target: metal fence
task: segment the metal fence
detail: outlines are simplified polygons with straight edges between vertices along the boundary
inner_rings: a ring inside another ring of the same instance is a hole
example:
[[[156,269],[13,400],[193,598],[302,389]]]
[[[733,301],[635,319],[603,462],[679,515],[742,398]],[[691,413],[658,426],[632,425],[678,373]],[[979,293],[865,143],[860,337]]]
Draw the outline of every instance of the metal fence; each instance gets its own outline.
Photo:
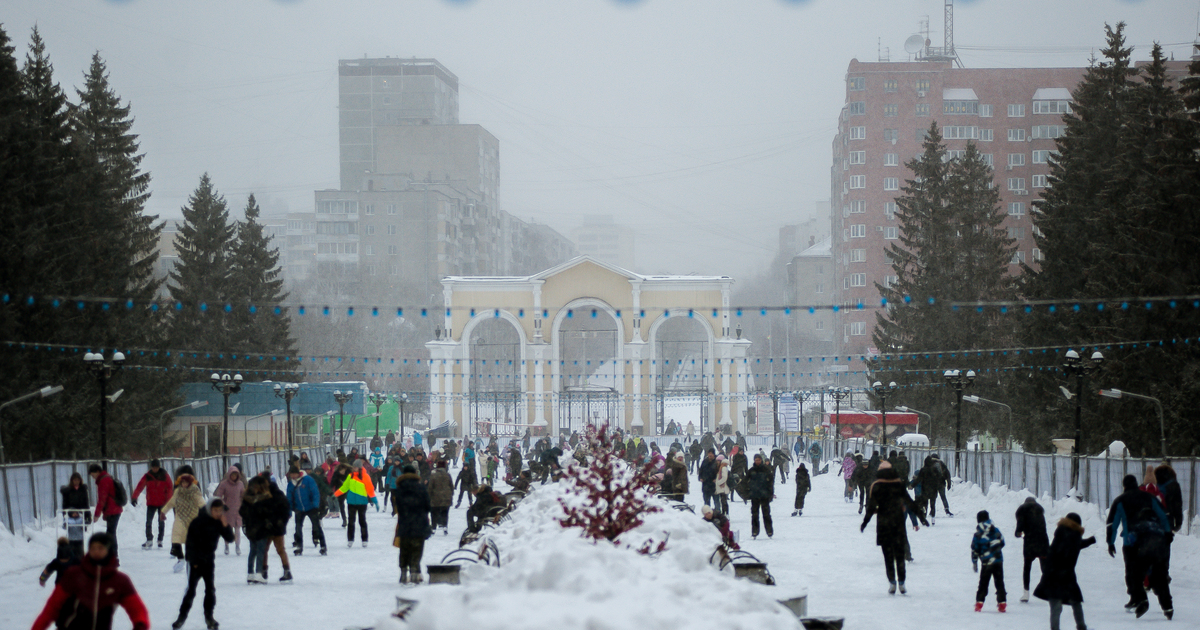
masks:
[[[0,466],[0,487],[3,491],[3,498],[0,502],[0,523],[12,533],[28,526],[37,528],[54,519],[61,500],[59,488],[67,484],[73,472],[78,472],[83,476],[91,498],[91,505],[95,505],[95,489],[87,475],[87,468],[93,461],[57,461]],[[182,465],[191,465],[202,489],[220,480],[225,474],[221,455],[203,458],[160,458],[162,468],[170,473]],[[229,455],[230,463],[240,462],[247,474],[254,475],[269,465],[277,476],[282,479],[288,454],[286,450],[269,450],[256,452]],[[131,498],[137,483],[148,470],[148,461],[109,461],[108,472],[123,484]],[[316,466],[322,464],[327,450],[323,447],[293,449],[296,455],[306,451]],[[356,445],[346,444],[347,450]]]
[[[937,453],[950,470],[952,475],[966,482],[977,484],[986,495],[993,483],[1015,490],[1024,489],[1039,497],[1046,495],[1059,500],[1073,496],[1082,501],[1096,504],[1101,515],[1105,515],[1112,502],[1121,492],[1123,476],[1133,474],[1140,484],[1147,466],[1161,464],[1162,458],[1085,457],[1080,459],[1080,487],[1072,491],[1072,457],[1068,455],[1040,454],[1006,451],[961,451],[957,471],[954,449],[904,447],[903,451],[914,472],[920,469],[927,455]],[[1197,494],[1199,482],[1200,458],[1171,458],[1170,463],[1176,472],[1184,503],[1186,534],[1191,535],[1197,511]],[[841,461],[845,453],[863,449],[862,441],[820,440],[824,459]],[[868,445],[863,457],[870,457],[874,445]],[[889,450],[901,451],[899,446],[888,446]]]

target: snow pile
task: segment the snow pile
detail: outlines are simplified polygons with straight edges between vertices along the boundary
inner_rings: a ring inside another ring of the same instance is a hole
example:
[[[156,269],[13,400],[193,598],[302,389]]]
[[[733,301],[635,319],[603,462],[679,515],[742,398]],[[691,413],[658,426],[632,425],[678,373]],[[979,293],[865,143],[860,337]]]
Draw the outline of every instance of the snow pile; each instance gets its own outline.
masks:
[[[563,516],[562,502],[575,500],[562,484],[547,484],[526,498],[503,525],[485,531],[501,550],[502,567],[471,566],[464,570],[462,586],[439,585],[404,591],[406,596],[420,601],[405,623],[387,617],[375,626],[380,630],[518,629],[523,630],[623,630],[660,625],[795,630],[799,621],[775,601],[791,592],[735,579],[729,571],[719,573],[707,560],[720,541],[716,529],[699,516],[662,505],[663,510],[646,515],[644,524],[625,535],[620,545],[586,540],[578,528],[562,528],[557,519]],[[666,550],[658,557],[646,557],[635,550],[646,541],[668,540]],[[435,564],[438,558],[425,558]]]

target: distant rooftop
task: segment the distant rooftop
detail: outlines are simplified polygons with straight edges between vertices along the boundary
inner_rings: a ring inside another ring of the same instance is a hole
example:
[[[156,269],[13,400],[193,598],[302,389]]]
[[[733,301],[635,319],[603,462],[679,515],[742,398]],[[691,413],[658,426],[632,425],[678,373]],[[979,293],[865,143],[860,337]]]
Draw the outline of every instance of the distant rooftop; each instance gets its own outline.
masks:
[[[831,238],[827,236],[822,239],[813,245],[800,252],[797,256],[804,257],[832,257]]]
[[[339,76],[437,76],[457,91],[458,87],[458,77],[435,59],[429,58],[403,58],[395,57],[373,58],[364,57],[360,59],[345,59],[339,60]]]

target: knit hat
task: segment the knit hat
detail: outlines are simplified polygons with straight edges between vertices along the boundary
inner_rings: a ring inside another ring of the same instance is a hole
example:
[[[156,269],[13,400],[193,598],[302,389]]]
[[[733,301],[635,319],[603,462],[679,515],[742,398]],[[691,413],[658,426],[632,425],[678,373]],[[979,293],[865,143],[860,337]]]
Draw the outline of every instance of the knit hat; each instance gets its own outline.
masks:
[[[1076,513],[1072,512],[1067,514],[1065,518],[1069,519],[1073,521],[1077,524],[1082,524],[1081,516]]]
[[[724,455],[719,455],[716,457],[716,461],[721,462],[727,461]]]
[[[706,505],[702,507],[702,515],[704,516],[708,516],[712,514],[713,510],[710,506]]]
[[[362,470],[364,464],[364,460],[360,459],[356,459],[353,465],[354,471],[358,471]]]
[[[682,462],[684,461],[684,456],[682,452],[677,452],[674,457],[675,461]]]
[[[401,470],[403,474],[417,474],[417,468],[413,463],[404,464]]]
[[[150,463],[150,467],[154,468],[155,467],[161,467],[160,460],[158,459],[152,459]]]
[[[1123,479],[1122,484],[1124,491],[1132,491],[1138,489],[1138,481],[1136,477],[1132,475],[1126,475]]]
[[[981,523],[990,519],[989,513],[985,510],[982,510],[977,513],[977,522]]]

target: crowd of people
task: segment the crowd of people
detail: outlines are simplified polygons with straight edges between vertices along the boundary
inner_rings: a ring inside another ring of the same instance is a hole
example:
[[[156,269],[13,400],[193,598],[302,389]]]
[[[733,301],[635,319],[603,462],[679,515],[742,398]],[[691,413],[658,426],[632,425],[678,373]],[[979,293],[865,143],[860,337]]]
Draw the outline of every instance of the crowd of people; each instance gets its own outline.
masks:
[[[209,630],[216,630],[215,556],[224,542],[224,554],[242,554],[242,536],[247,542],[247,584],[266,584],[270,549],[280,558],[282,584],[293,579],[284,537],[292,524],[291,555],[302,555],[308,540],[321,556],[329,554],[324,521],[339,518],[349,547],[369,544],[367,509],[388,509],[397,522],[390,538],[399,551],[400,584],[421,584],[424,541],[439,531],[449,534],[449,511],[467,499],[467,534],[475,534],[510,507],[509,499],[495,489],[502,480],[517,497],[562,478],[571,461],[586,465],[593,445],[581,435],[533,438],[528,432],[520,438],[454,439],[437,440],[416,435],[403,443],[391,434],[370,444],[368,453],[338,451],[317,464],[304,452],[289,461],[282,487],[268,466],[252,475],[236,462],[207,498],[190,466],[180,466],[169,476],[156,459],[137,484],[129,502],[135,507],[144,494],[146,513],[144,550],[163,546],[166,515],[174,514],[169,546],[176,572],[187,571],[187,588],[173,628],[183,627],[200,583],[204,582],[204,617]],[[727,548],[739,547],[730,526],[729,501],[740,499],[749,506],[752,538],[775,535],[771,509],[778,484],[786,484],[790,465],[795,495],[792,517],[800,517],[814,477],[829,472],[817,440],[750,454],[745,436],[707,433],[697,437],[675,435],[664,451],[658,440],[615,431],[604,443],[635,469],[644,471],[664,499],[685,502],[692,493],[691,474],[698,480],[702,517],[713,524]],[[148,627],[148,615],[129,578],[118,570],[117,527],[125,504],[124,489],[99,464],[88,467],[98,498],[93,507],[81,475],[75,474],[61,491],[64,510],[82,512],[81,521],[105,521],[106,531],[92,536],[85,549],[81,535],[60,539],[55,556],[39,579],[43,585],[55,574],[55,590],[33,627],[38,630],[56,622],[60,628],[109,628],[115,607],[124,607],[137,630]],[[948,467],[933,453],[914,471],[904,451],[877,451],[869,457],[854,451],[831,465],[844,483],[844,501],[858,504],[862,532],[874,520],[877,545],[883,554],[889,594],[906,594],[906,563],[913,560],[906,527],[934,526],[939,498],[946,516],[952,516],[945,494],[953,482]],[[1141,485],[1133,475],[1123,479],[1123,491],[1109,509],[1106,538],[1110,555],[1116,555],[1116,537],[1120,534],[1129,602],[1125,608],[1140,617],[1149,610],[1148,591],[1154,592],[1166,618],[1173,616],[1169,571],[1171,541],[1183,523],[1181,491],[1171,466],[1149,467]],[[1014,536],[1023,539],[1022,603],[1034,596],[1050,602],[1051,628],[1057,630],[1063,606],[1071,607],[1078,629],[1084,629],[1083,598],[1074,570],[1080,552],[1097,541],[1085,537],[1081,518],[1074,512],[1059,520],[1051,542],[1043,507],[1031,496],[1017,509]],[[979,578],[975,610],[980,612],[992,587],[1001,613],[1007,606],[1003,567],[1004,536],[986,511],[980,511],[969,554]],[[1033,565],[1041,569],[1040,582],[1030,591]]]

